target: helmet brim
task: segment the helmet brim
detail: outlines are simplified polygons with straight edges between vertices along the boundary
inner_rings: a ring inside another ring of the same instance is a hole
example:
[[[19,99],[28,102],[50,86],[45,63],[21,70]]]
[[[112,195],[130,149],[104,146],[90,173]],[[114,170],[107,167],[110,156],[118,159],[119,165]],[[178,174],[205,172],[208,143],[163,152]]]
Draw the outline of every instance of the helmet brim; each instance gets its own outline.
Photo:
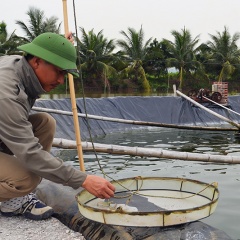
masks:
[[[31,42],[32,43],[29,43],[19,46],[18,49],[23,51],[27,53],[40,58],[62,69],[66,71],[76,77],[80,77],[79,76],[78,70],[76,64],[69,60],[65,58],[61,57],[61,55],[56,54],[42,47]],[[61,51],[61,49],[58,49],[58,51]]]

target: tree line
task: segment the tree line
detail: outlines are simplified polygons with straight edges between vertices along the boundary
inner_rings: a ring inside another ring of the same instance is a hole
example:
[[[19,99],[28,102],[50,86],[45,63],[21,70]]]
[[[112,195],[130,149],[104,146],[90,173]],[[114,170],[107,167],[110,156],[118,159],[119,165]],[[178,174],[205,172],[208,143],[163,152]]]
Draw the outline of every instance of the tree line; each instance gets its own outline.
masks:
[[[126,91],[129,89],[136,89],[141,92],[149,92],[153,89],[157,90],[169,88],[169,82],[175,82],[179,89],[186,90],[196,88],[210,88],[213,81],[223,82],[229,82],[229,86],[237,90],[240,74],[240,50],[237,44],[240,37],[240,33],[236,33],[231,36],[227,27],[225,25],[222,32],[216,32],[216,34],[209,34],[210,40],[205,43],[199,43],[199,36],[193,37],[190,31],[185,27],[179,31],[172,30],[173,41],[164,38],[160,40],[153,38],[145,39],[143,27],[141,26],[139,30],[129,27],[124,31],[120,31],[122,39],[109,39],[105,37],[102,30],[95,34],[94,29],[87,31],[82,27],[79,27],[81,37],[75,36],[77,52],[78,52],[78,64],[86,89],[94,89],[106,92],[115,91]],[[28,24],[20,20],[16,20],[16,24],[23,30],[25,36],[19,36],[14,33],[9,34],[7,30],[7,25],[4,21],[0,22],[0,55],[23,54],[16,49],[19,45],[30,42],[38,35],[45,32],[51,32],[60,33],[61,23],[58,23],[58,17],[53,17],[47,18],[42,10],[32,7],[26,12],[28,19]],[[175,69],[173,73],[168,70]]]

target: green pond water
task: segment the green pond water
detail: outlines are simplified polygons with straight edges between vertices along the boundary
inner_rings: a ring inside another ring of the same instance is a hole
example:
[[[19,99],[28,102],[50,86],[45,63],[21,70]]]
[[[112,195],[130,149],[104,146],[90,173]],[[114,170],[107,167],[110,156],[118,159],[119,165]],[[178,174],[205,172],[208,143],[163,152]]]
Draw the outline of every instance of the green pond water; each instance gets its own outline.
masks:
[[[107,174],[115,179],[119,179],[138,176],[148,176],[189,178],[208,183],[217,182],[220,195],[217,208],[213,214],[207,218],[200,220],[214,227],[223,231],[235,240],[240,239],[240,164],[221,164],[170,159],[132,157],[127,155],[120,155],[102,154],[98,153],[97,156],[102,167]],[[234,132],[220,132],[198,131],[160,128],[145,128],[135,130],[130,132],[109,134],[107,136],[95,138],[93,142],[100,143],[127,146],[149,147],[176,151],[228,155],[240,155],[240,140]],[[84,159],[86,171],[95,174],[101,174],[95,154],[91,153],[84,153]],[[79,167],[77,158],[68,161],[77,167]]]

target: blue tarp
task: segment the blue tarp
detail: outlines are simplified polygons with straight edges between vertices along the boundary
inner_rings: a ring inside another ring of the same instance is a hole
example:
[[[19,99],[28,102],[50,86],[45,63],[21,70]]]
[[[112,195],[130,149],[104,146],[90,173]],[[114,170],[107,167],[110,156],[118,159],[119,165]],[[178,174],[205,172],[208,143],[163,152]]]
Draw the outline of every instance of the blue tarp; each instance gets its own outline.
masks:
[[[37,195],[43,201],[54,208],[56,217],[73,230],[81,232],[87,240],[117,240],[115,239],[124,240],[128,239],[139,240],[143,239],[154,240],[194,239],[221,239],[230,240],[231,238],[221,231],[199,221],[178,226],[166,227],[127,227],[101,224],[85,218],[79,213],[77,203],[75,199],[76,190],[53,183],[46,180],[41,182],[37,189]],[[86,98],[86,108],[88,114],[109,117],[126,119],[140,121],[155,122],[180,125],[186,124],[193,125],[200,125],[204,126],[208,124],[221,125],[223,121],[198,107],[193,106],[190,102],[180,97],[117,97],[113,98]],[[140,127],[136,125],[89,119],[92,136],[104,135],[114,132],[121,132]],[[73,117],[59,114],[50,114],[57,120],[57,126],[56,137],[68,139],[75,139]],[[72,112],[71,99],[60,99],[58,100],[38,100],[35,104],[36,107],[40,107],[68,111]],[[209,104],[204,104],[215,112],[238,122],[240,120],[240,116],[233,114],[222,108]],[[237,112],[240,112],[240,96],[229,97],[228,103],[228,107]],[[89,138],[86,119],[79,118],[82,141]],[[76,99],[79,113],[84,113],[84,104],[83,99]]]
[[[182,124],[206,126],[206,124],[212,124],[217,125],[225,123],[222,120],[200,108],[195,106],[190,102],[181,97],[173,97],[169,96],[157,97],[124,97],[102,98],[85,98],[87,113],[93,115],[94,115],[140,121],[155,122],[169,124],[184,125]],[[99,136],[108,134],[114,132],[123,132],[140,126],[128,124],[107,121],[88,119],[92,136]],[[50,113],[57,120],[57,129],[55,137],[69,139],[75,139],[73,120],[71,116],[56,114]],[[67,111],[72,111],[71,100],[67,97],[66,99],[52,100],[37,100],[34,106]],[[204,105],[219,114],[237,122],[240,122],[240,116],[230,112],[223,108],[206,102]],[[228,98],[228,108],[240,113],[240,96],[232,96]],[[89,133],[86,118],[79,118],[82,141],[89,139]],[[84,106],[84,100],[81,98],[76,99],[78,112],[81,113],[85,113]]]

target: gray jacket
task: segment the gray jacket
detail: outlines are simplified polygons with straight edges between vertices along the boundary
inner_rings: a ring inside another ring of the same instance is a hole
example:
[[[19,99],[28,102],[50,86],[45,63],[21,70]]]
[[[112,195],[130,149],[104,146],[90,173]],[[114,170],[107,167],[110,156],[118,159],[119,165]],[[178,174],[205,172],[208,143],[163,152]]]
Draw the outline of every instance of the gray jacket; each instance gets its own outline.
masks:
[[[0,57],[0,142],[2,146],[6,146],[26,167],[28,169],[38,175],[51,181],[65,185],[68,185],[75,189],[79,188],[84,181],[87,175],[74,167],[65,165],[61,159],[53,157],[51,154],[43,150],[37,139],[32,132],[32,126],[28,119],[31,108],[39,95],[45,92],[31,67],[25,59],[24,57],[18,56],[4,56]],[[0,147],[0,151],[4,151],[4,147]]]

